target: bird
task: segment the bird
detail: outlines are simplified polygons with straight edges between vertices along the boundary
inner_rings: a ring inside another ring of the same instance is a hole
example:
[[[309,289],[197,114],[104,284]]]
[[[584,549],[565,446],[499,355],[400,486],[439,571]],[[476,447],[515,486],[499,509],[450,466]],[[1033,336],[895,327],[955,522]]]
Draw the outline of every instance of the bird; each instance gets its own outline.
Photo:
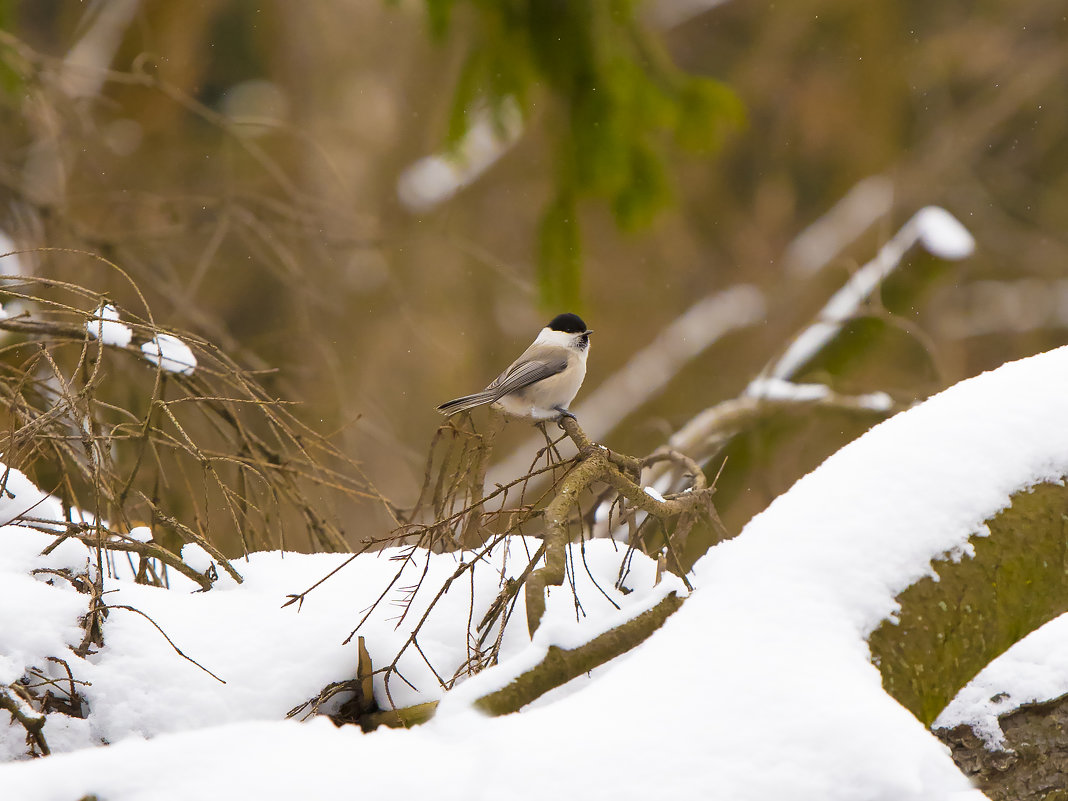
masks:
[[[450,400],[436,409],[446,417],[492,403],[510,416],[542,421],[574,416],[568,409],[585,377],[591,331],[580,317],[573,313],[563,313],[556,316],[541,330],[532,344],[505,370],[481,392]]]

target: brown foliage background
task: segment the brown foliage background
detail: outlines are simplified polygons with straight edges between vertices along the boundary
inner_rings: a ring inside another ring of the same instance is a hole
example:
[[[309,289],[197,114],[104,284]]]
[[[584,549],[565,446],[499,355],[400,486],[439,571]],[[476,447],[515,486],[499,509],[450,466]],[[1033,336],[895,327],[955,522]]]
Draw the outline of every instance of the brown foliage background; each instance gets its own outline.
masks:
[[[99,91],[79,97],[62,88],[63,61],[92,22],[83,3],[0,1],[0,226],[21,249],[72,248],[84,252],[36,251],[22,257],[34,274],[90,287],[125,308],[140,309],[130,285],[83,252],[98,254],[131,273],[160,324],[194,331],[251,369],[278,368],[261,379],[271,395],[301,402],[293,413],[359,464],[379,489],[402,506],[414,502],[441,400],[478,389],[514,357],[555,309],[539,308],[535,272],[539,216],[553,191],[552,117],[531,117],[519,142],[473,185],[432,211],[412,214],[397,201],[396,182],[404,167],[441,146],[460,64],[473,35],[461,16],[443,42],[432,43],[422,5],[328,0],[311,4],[230,0],[138,4],[129,19]],[[1047,0],[993,0],[979,5],[801,0],[793,3],[729,2],[680,17],[659,32],[680,68],[726,81],[745,105],[748,122],[715,156],[673,155],[676,204],[641,232],[624,234],[595,201],[581,207],[585,247],[581,312],[596,331],[586,391],[600,383],[698,298],[743,282],[759,286],[768,301],[767,323],[734,333],[698,357],[606,440],[627,453],[647,453],[701,408],[737,394],[818,310],[829,294],[918,208],[932,203],[946,207],[976,234],[978,251],[963,263],[946,263],[915,251],[862,319],[808,373],[846,393],[885,389],[904,403],[983,370],[1067,341],[1068,107],[1064,102],[1068,29],[1061,4]],[[716,500],[729,529],[735,528],[872,420],[830,412],[766,421],[733,441]],[[796,270],[798,235],[870,175],[888,178],[894,195],[886,211],[818,273]],[[341,502],[337,513],[350,543],[390,524],[387,506]],[[498,449],[526,434],[511,425]],[[675,6],[653,3],[651,17]]]

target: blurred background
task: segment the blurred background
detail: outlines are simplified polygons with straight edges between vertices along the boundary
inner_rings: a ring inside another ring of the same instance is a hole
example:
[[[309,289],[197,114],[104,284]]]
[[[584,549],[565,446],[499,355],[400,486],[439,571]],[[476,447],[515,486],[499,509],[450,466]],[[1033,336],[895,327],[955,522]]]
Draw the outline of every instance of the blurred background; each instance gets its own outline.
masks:
[[[973,235],[976,249],[962,259],[913,246],[881,289],[854,311],[839,337],[797,375],[850,395],[884,390],[902,406],[985,369],[1068,342],[1068,16],[1058,0],[989,0],[985,2],[689,0],[558,2],[509,3],[243,0],[0,0],[0,251],[28,251],[0,261],[0,272],[63,279],[107,293],[120,308],[142,308],[131,283],[85,253],[101,254],[132,277],[159,323],[203,335],[260,376],[271,393],[300,404],[294,412],[358,462],[380,491],[403,507],[415,498],[441,401],[482,388],[560,311],[576,311],[595,331],[583,401],[699,301],[748,285],[718,309],[724,331],[680,358],[653,353],[652,365],[671,363],[662,389],[639,399],[598,438],[613,448],[640,455],[662,444],[701,410],[737,395],[788,347],[832,295],[924,206],[942,206]],[[771,415],[739,432],[709,471],[722,471],[718,506],[731,532],[835,450],[882,418],[871,411],[809,408],[800,414]],[[342,509],[350,541],[385,519],[379,507]],[[526,424],[512,424],[497,447],[504,456],[527,442]]]

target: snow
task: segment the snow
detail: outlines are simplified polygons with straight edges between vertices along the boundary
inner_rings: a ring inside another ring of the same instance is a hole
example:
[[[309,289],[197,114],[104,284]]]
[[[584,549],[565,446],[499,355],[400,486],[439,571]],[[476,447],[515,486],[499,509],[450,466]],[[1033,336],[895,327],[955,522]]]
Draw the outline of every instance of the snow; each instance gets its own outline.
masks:
[[[828,459],[818,470],[804,477],[746,527],[744,536],[717,549],[696,567],[699,583],[706,584],[703,572],[723,559],[725,552],[744,548],[773,549],[790,574],[800,574],[806,582],[815,579],[827,601],[842,607],[859,634],[865,635],[896,609],[892,597],[922,576],[931,574],[929,558],[967,546],[967,537],[1009,503],[1013,492],[1068,475],[1068,433],[1054,422],[1068,404],[1068,373],[1068,349],[1062,349],[1013,363],[961,383],[879,425]],[[856,536],[875,522],[878,530],[865,537]]]
[[[235,563],[245,583],[222,579],[212,591],[191,593],[194,584],[173,576],[171,591],[109,578],[107,602],[147,613],[184,652],[228,682],[224,685],[178,655],[144,616],[114,608],[105,623],[106,646],[86,661],[69,655],[87,599],[64,584],[28,575],[49,535],[11,526],[0,529],[0,679],[12,680],[45,655],[66,652],[91,704],[89,721],[47,721],[44,734],[69,753],[0,766],[0,785],[10,797],[32,801],[76,798],[90,792],[109,800],[331,797],[354,785],[367,797],[491,798],[537,799],[556,796],[629,799],[683,797],[762,801],[897,801],[982,798],[953,764],[945,747],[884,691],[866,645],[867,634],[897,611],[896,595],[932,571],[931,559],[968,554],[970,538],[1023,488],[1068,476],[1068,347],[976,376],[883,423],[827,460],[751,521],[739,536],[714,548],[694,566],[694,593],[651,639],[621,658],[519,714],[490,719],[473,712],[470,701],[527,669],[553,643],[571,647],[652,605],[678,584],[655,583],[655,564],[636,558],[628,596],[611,590],[621,554],[610,540],[586,543],[586,561],[620,609],[611,604],[574,569],[587,619],[578,614],[569,587],[551,591],[544,624],[529,641],[520,604],[506,633],[502,662],[443,694],[425,663],[413,656],[401,667],[419,691],[392,682],[397,704],[442,697],[437,717],[414,730],[364,733],[317,719],[303,724],[282,720],[285,709],[354,672],[355,648],[340,643],[398,565],[399,551],[362,556],[308,596],[301,610],[278,608],[287,594],[304,589],[341,562],[342,555],[255,554]],[[446,676],[463,656],[468,614],[485,609],[501,582],[500,562],[491,560],[455,584],[426,625],[424,651]],[[1016,668],[1060,647],[1025,641],[1010,651],[1017,667],[990,665],[990,683],[977,685],[976,695],[991,694],[1005,674],[1015,674],[1013,701],[1062,690],[1068,657],[1028,672]],[[403,627],[395,629],[397,608],[383,609],[363,632],[376,667],[395,651],[427,601],[421,590]],[[426,588],[439,586],[467,555],[419,555],[407,564],[398,588],[426,570]],[[11,756],[25,747],[17,727],[5,742]],[[519,571],[525,559],[512,558],[506,572]],[[513,557],[534,543],[517,539]],[[117,745],[86,749],[103,737]]]
[[[876,411],[889,411],[893,406],[894,400],[889,394],[879,391],[867,393],[854,397],[860,407]]]
[[[971,255],[975,248],[975,240],[967,229],[954,217],[944,209],[934,206],[922,208],[915,216],[915,224],[919,231],[919,235],[924,247],[932,254],[947,260],[959,260]]]
[[[214,561],[209,553],[201,546],[195,543],[190,543],[183,546],[181,553],[181,558],[183,562],[198,572],[205,573],[211,569],[214,564]]]
[[[150,528],[146,526],[138,526],[131,529],[127,536],[131,539],[143,543],[147,543],[153,539],[153,534]]]
[[[645,493],[656,500],[663,502],[665,499],[663,495],[655,488],[651,486],[642,487]]]
[[[758,378],[750,383],[745,390],[747,395],[773,400],[803,402],[822,400],[830,395],[830,388],[825,385],[807,383],[805,384],[797,383],[778,378]]]
[[[197,365],[197,361],[191,349],[177,337],[161,332],[148,342],[142,344],[141,349],[145,357],[154,364],[159,365],[163,370],[191,376]]]
[[[751,397],[780,402],[807,403],[834,399],[836,395],[828,385],[809,383],[798,383],[779,378],[757,377],[746,387],[745,394]],[[893,399],[885,392],[873,392],[847,398],[854,406],[875,411],[889,411],[893,406]]]
[[[93,318],[88,321],[85,326],[89,335],[100,340],[103,344],[124,347],[129,345],[133,335],[132,329],[120,322],[120,316],[116,307],[109,304],[104,304],[96,311]]]
[[[404,170],[397,183],[398,197],[406,207],[416,213],[428,211],[448,199],[473,182],[487,170],[518,140],[524,129],[522,115],[518,105],[510,99],[503,103],[495,115],[484,109],[473,112],[473,121],[463,137],[450,152],[423,157]]]
[[[4,526],[19,518],[27,517],[40,520],[63,521],[62,503],[58,499],[39,490],[21,471],[0,465],[0,526]]]
[[[80,643],[82,633],[77,621],[86,611],[85,598],[60,582],[56,587],[46,584],[47,577],[34,577],[29,574],[33,568],[46,566],[36,557],[42,547],[53,540],[53,536],[6,524],[0,527],[0,617],[0,684],[10,684],[23,676],[28,666],[37,664],[44,655],[59,655],[68,652],[68,643]],[[8,523],[17,511],[27,511],[37,517],[59,517],[59,505],[35,488],[21,472],[10,470],[0,504],[0,517]],[[10,732],[0,730],[0,756],[10,758],[17,752],[9,746]],[[49,566],[65,567],[66,553],[62,553]],[[78,543],[86,557],[88,552]]]
[[[1068,613],[1054,619],[1022,639],[979,673],[943,711],[933,725],[938,728],[953,728],[959,725],[968,725],[992,749],[1006,749],[1007,745],[998,718],[1027,704],[1058,698],[1068,693]]]
[[[21,257],[17,252],[19,248],[13,239],[4,231],[0,229],[0,274],[8,276],[21,276],[26,275],[28,271],[22,262]]]
[[[39,554],[54,540],[53,535],[10,524],[0,529],[0,679],[8,684],[35,667],[62,676],[46,662],[49,655],[66,659],[77,679],[91,683],[82,690],[93,712],[87,722],[50,716],[45,733],[52,751],[69,751],[132,737],[149,737],[251,720],[278,721],[329,683],[353,676],[357,646],[342,643],[401,568],[396,587],[360,630],[376,668],[388,665],[445,581],[470,554],[415,554],[395,548],[360,558],[309,595],[301,607],[281,607],[289,595],[311,586],[349,557],[344,554],[255,553],[232,563],[245,580],[239,585],[223,573],[211,592],[194,592],[198,585],[171,571],[170,590],[133,583],[119,553],[105,581],[105,599],[111,608],[105,626],[105,648],[84,660],[69,648],[83,639],[77,624],[89,600],[52,575],[30,577],[34,567],[86,570],[91,551],[71,539],[46,557]],[[522,593],[502,643],[501,658],[519,673],[541,660],[550,645],[573,648],[649,608],[671,591],[683,592],[681,581],[668,576],[657,585],[655,563],[634,553],[624,582],[629,594],[613,588],[627,550],[607,541],[586,543],[584,557],[576,547],[574,585],[550,591],[544,623],[533,642],[527,637]],[[474,579],[457,582],[432,611],[419,646],[433,668],[412,648],[401,659],[397,668],[414,687],[394,678],[389,693],[399,707],[440,698],[444,693],[433,672],[451,679],[468,657],[467,632],[469,609],[480,619],[501,588],[503,554],[475,562]],[[12,470],[8,486],[17,488],[12,511],[21,511],[43,496],[22,474]],[[513,538],[505,576],[517,577],[539,543]],[[21,728],[0,726],[0,755],[11,760],[26,751]],[[212,559],[200,545],[186,544],[182,559],[197,571],[207,571]],[[400,599],[424,575],[404,624],[398,623]],[[382,675],[376,676],[376,697],[387,698]],[[148,538],[151,530],[144,526],[131,531],[132,539]],[[499,670],[485,687],[509,676]],[[179,657],[176,647],[205,668]]]

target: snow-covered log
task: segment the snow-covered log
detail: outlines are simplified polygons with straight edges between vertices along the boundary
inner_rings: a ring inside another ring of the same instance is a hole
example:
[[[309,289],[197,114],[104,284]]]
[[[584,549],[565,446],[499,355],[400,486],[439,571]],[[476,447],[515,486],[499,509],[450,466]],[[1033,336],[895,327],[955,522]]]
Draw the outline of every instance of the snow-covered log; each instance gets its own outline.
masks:
[[[934,563],[935,575],[921,579],[898,596],[900,610],[872,633],[869,642],[886,690],[929,726],[966,683],[995,658],[1034,629],[1068,611],[1068,533],[1065,529],[1065,516],[1068,511],[1068,488],[1059,483],[1044,483],[1014,495],[1010,506],[985,523],[983,534],[970,539],[972,555]]]

